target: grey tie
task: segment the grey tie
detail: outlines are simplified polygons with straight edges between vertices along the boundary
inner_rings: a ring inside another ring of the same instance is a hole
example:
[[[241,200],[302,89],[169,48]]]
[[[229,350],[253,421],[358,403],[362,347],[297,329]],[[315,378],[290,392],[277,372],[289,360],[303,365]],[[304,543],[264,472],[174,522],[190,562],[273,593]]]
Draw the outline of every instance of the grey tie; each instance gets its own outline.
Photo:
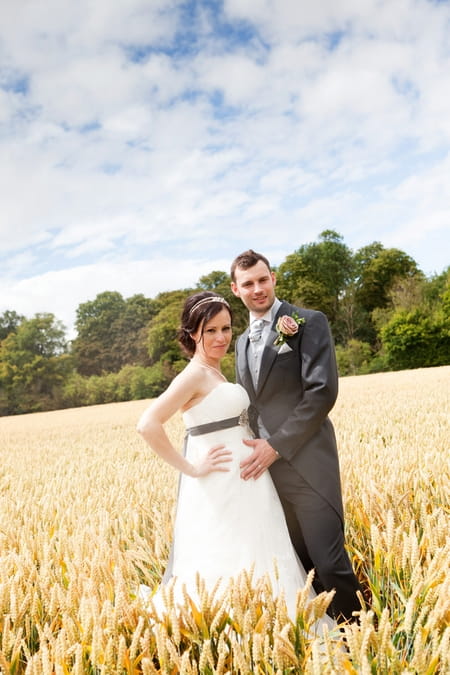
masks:
[[[248,359],[249,366],[254,386],[256,389],[257,385],[262,355],[264,348],[264,342],[262,339],[262,333],[264,328],[265,322],[263,319],[255,319],[250,326],[249,338],[250,342],[250,352]]]
[[[262,333],[264,326],[264,319],[255,319],[251,324],[249,334],[249,340],[252,342],[258,342],[261,338]]]

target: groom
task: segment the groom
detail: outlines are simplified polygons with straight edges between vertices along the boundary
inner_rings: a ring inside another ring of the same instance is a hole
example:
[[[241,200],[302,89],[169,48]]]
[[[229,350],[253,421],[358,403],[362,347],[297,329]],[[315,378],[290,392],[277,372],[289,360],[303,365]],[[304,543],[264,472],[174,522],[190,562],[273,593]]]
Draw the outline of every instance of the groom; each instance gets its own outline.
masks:
[[[328,415],[337,398],[338,380],[333,342],[326,317],[321,312],[295,307],[275,297],[275,276],[266,257],[249,249],[238,256],[231,265],[232,292],[239,297],[250,312],[250,327],[239,338],[236,344],[236,361],[237,381],[245,387],[250,399],[250,422],[257,438],[245,442],[254,449],[241,466],[241,477],[246,480],[259,478],[268,467],[283,505],[289,530],[293,544],[306,570],[315,569],[316,591],[336,589],[331,609],[336,619],[352,619],[352,613],[361,609],[356,593],[360,588],[344,547],[344,522],[338,458],[334,430]],[[281,316],[281,333],[275,330]]]

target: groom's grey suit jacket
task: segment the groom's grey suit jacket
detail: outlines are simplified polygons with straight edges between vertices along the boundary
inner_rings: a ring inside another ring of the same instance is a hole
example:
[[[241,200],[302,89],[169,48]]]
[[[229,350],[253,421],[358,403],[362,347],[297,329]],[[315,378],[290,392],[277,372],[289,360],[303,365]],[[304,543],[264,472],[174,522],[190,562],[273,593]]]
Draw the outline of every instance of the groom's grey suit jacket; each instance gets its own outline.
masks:
[[[236,363],[237,381],[247,390],[250,400],[250,421],[254,431],[258,437],[255,421],[258,414],[269,435],[268,442],[309,484],[329,502],[343,520],[343,511],[338,457],[334,430],[328,415],[336,400],[338,389],[338,378],[334,346],[327,319],[321,312],[301,308],[282,302],[264,347],[259,378],[255,389],[247,362],[248,328],[236,341]],[[273,344],[277,336],[275,327],[278,316],[294,314],[305,319],[305,323],[300,326],[297,335],[288,338],[282,348]],[[282,498],[283,485],[276,485]]]

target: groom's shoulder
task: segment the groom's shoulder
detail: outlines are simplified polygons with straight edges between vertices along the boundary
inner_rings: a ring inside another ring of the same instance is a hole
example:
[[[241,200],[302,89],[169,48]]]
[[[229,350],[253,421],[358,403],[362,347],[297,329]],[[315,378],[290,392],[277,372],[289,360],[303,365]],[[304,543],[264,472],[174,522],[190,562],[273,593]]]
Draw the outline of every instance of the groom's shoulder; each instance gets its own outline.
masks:
[[[305,316],[314,314],[316,310],[311,310],[291,303],[287,301],[282,300],[278,312],[280,314],[297,314],[300,316]]]
[[[286,301],[282,301],[279,311],[280,314],[296,314],[300,317],[313,320],[324,321],[328,324],[328,318],[322,311],[314,309],[302,307],[297,305],[295,305]]]
[[[278,315],[297,313],[302,312],[306,311],[302,308],[286,301],[282,300],[277,312]]]

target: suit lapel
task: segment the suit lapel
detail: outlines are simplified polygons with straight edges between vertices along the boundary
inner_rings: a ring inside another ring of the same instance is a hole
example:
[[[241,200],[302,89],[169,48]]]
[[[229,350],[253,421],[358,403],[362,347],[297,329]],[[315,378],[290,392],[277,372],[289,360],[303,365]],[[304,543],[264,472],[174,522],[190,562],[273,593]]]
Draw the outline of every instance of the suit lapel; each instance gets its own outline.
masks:
[[[277,335],[276,331],[272,327],[267,339],[262,355],[259,376],[257,384],[257,393],[261,390],[276,358],[278,350],[278,348],[273,345]]]

